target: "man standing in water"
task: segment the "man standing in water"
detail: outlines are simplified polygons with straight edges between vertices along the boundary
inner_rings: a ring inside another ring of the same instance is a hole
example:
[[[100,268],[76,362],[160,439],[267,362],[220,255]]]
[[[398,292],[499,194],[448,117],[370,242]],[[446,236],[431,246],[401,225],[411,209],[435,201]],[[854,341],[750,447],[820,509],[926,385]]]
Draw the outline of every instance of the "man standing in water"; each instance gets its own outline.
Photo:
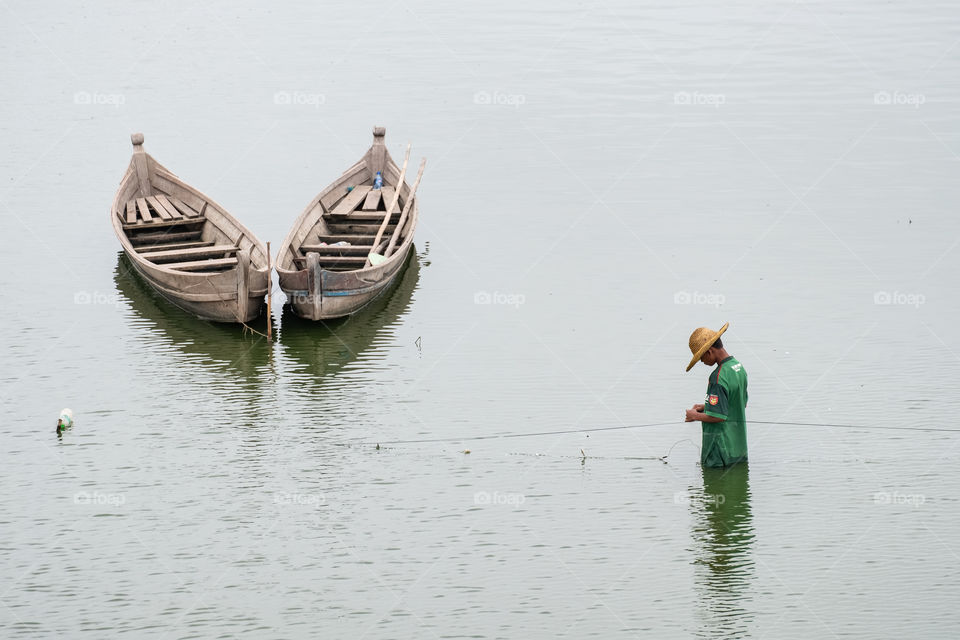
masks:
[[[748,400],[747,387],[747,373],[741,364],[725,350],[720,336],[728,329],[728,322],[717,332],[704,327],[696,329],[689,338],[689,346],[693,356],[686,370],[689,372],[698,360],[709,366],[717,365],[709,376],[706,396],[704,404],[696,404],[685,412],[685,422],[702,421],[702,437],[701,464],[705,467],[724,467],[747,460],[747,446],[745,408]]]

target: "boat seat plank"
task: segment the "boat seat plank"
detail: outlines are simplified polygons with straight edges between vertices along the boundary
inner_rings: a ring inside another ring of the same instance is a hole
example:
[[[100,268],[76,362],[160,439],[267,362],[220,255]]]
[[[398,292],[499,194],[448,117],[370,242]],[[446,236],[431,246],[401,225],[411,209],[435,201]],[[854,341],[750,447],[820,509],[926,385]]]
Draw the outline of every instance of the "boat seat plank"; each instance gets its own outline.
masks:
[[[200,211],[195,210],[176,197],[170,196],[169,200],[183,215],[191,218],[195,218],[201,216],[201,210],[207,206],[205,202]]]
[[[179,219],[183,217],[181,213],[177,210],[163,194],[157,194],[155,197],[159,204],[170,214],[171,218],[175,219]]]
[[[146,199],[141,197],[136,199],[137,208],[140,213],[140,217],[146,222],[152,222],[152,217],[149,211]]]
[[[373,238],[371,237],[371,243],[364,245],[345,245],[338,246],[310,244],[301,246],[301,252],[305,254],[309,252],[316,252],[322,254],[360,254],[365,256],[373,249],[372,242]]]
[[[173,218],[166,210],[157,200],[155,196],[147,196],[146,199],[147,202],[154,211],[160,218],[164,220],[169,220]]]
[[[370,235],[362,234],[352,234],[324,235],[319,235],[317,242],[322,242],[330,244],[341,241],[345,241],[355,245],[366,244],[371,245],[375,238],[375,233]]]
[[[201,230],[189,231],[153,233],[145,233],[130,235],[129,239],[134,246],[146,246],[174,242],[199,240],[203,234]]]
[[[372,222],[381,223],[386,213],[385,211],[356,211],[345,214],[338,214],[330,213],[323,216],[332,222],[340,223],[355,220],[363,222]],[[391,214],[391,222],[396,223],[399,221],[400,213]]]
[[[131,200],[131,201],[126,202],[126,215],[125,222],[129,224],[135,224],[137,215],[135,202]]]
[[[334,208],[333,212],[339,214],[348,213],[354,210],[361,201],[365,198],[372,188],[371,185],[358,185],[343,198],[338,205]]]
[[[384,207],[384,211],[391,201],[392,202],[395,195],[395,188],[392,186],[387,186],[385,185],[382,189],[383,193]],[[392,213],[401,213],[401,204],[399,201],[394,207]]]
[[[122,224],[124,230],[139,229],[160,229],[164,228],[195,224],[205,221],[205,218],[182,218],[184,219],[162,220],[158,220],[153,222],[145,223],[141,220],[134,224]]]
[[[374,237],[380,228],[380,224],[344,223],[330,223],[327,228],[335,234],[348,234],[367,233]],[[396,224],[388,224],[384,233],[391,233],[396,228]]]
[[[166,173],[161,173],[161,169],[157,168],[157,173],[151,172],[150,183],[154,190],[154,194],[161,193],[165,195],[169,198],[175,197],[179,200],[186,203],[189,207],[195,211],[201,211],[204,200],[198,195],[189,190],[187,186],[181,183],[172,174]]]
[[[207,256],[210,257],[215,257],[221,254],[232,253],[238,252],[238,247],[234,245],[214,245],[211,246],[172,250],[159,250],[141,251],[140,254],[145,258],[154,262],[161,260],[165,261]]]
[[[139,253],[149,255],[150,252],[163,251],[169,251],[183,249],[214,246],[214,242],[210,241],[185,241],[183,242],[173,242],[136,247]]]
[[[321,266],[362,266],[366,263],[367,255],[360,256],[331,256],[319,255],[319,262]],[[306,257],[297,257],[294,261],[301,262],[306,262]]]
[[[367,195],[362,206],[362,210],[372,211],[376,211],[379,205],[382,194],[382,189],[371,189]]]
[[[206,260],[192,261],[164,264],[162,266],[168,268],[185,271],[199,271],[217,269],[234,266],[238,263],[238,259],[234,257],[228,258]]]

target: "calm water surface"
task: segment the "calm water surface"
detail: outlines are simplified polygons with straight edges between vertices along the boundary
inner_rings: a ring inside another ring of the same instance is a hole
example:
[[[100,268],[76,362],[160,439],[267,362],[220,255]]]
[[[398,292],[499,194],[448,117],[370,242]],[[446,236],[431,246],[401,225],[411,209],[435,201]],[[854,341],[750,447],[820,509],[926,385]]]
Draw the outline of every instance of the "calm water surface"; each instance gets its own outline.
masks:
[[[0,261],[4,321],[0,391],[3,501],[0,505],[0,637],[307,638],[955,637],[960,631],[959,438],[954,433],[752,424],[749,465],[724,474],[698,467],[699,425],[681,423],[682,410],[703,396],[707,368],[684,373],[692,329],[732,322],[724,341],[749,371],[752,420],[955,429],[960,399],[955,387],[960,168],[960,21],[952,3],[776,2],[473,4],[36,4],[5,2],[0,23],[0,206],[6,243]],[[354,318],[325,325],[299,321],[275,293],[273,344],[248,331],[196,321],[158,299],[131,272],[108,225],[108,206],[130,156],[129,133],[144,131],[147,151],[277,246],[307,201],[365,151],[374,125],[384,125],[395,158],[412,141],[414,158],[427,157],[415,254],[391,293]],[[68,405],[78,420],[61,441],[53,433],[57,412]],[[555,430],[571,434],[471,441],[470,437]],[[587,433],[577,429],[669,422],[669,426]],[[449,443],[373,444],[438,438]]]

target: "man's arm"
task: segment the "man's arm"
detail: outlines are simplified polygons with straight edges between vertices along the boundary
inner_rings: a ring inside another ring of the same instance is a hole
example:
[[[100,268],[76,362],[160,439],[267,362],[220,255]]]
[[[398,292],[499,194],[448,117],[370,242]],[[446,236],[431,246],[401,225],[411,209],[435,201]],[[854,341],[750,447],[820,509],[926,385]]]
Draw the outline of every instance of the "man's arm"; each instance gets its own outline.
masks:
[[[723,422],[724,420],[720,418],[708,415],[702,412],[704,407],[702,405],[695,405],[694,408],[686,410],[685,422],[690,422],[697,421],[714,423],[719,422]]]

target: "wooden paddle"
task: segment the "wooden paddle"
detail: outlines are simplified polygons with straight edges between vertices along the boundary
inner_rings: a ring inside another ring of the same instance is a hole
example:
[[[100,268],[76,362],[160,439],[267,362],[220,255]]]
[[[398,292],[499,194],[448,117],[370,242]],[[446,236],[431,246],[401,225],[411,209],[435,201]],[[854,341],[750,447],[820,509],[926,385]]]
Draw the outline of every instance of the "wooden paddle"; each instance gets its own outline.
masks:
[[[406,202],[397,225],[392,233],[389,245],[383,255],[388,258],[395,248],[396,243],[399,237],[400,232],[405,222],[414,200],[415,194],[425,169],[426,159],[423,157],[415,180],[410,190],[410,194]]]
[[[392,215],[393,208],[397,206],[404,181],[410,155],[411,145],[408,143],[403,163],[394,196],[388,206],[383,220],[379,228],[372,246],[372,251],[375,251],[379,244]],[[371,262],[368,254],[364,267],[370,266]]]

